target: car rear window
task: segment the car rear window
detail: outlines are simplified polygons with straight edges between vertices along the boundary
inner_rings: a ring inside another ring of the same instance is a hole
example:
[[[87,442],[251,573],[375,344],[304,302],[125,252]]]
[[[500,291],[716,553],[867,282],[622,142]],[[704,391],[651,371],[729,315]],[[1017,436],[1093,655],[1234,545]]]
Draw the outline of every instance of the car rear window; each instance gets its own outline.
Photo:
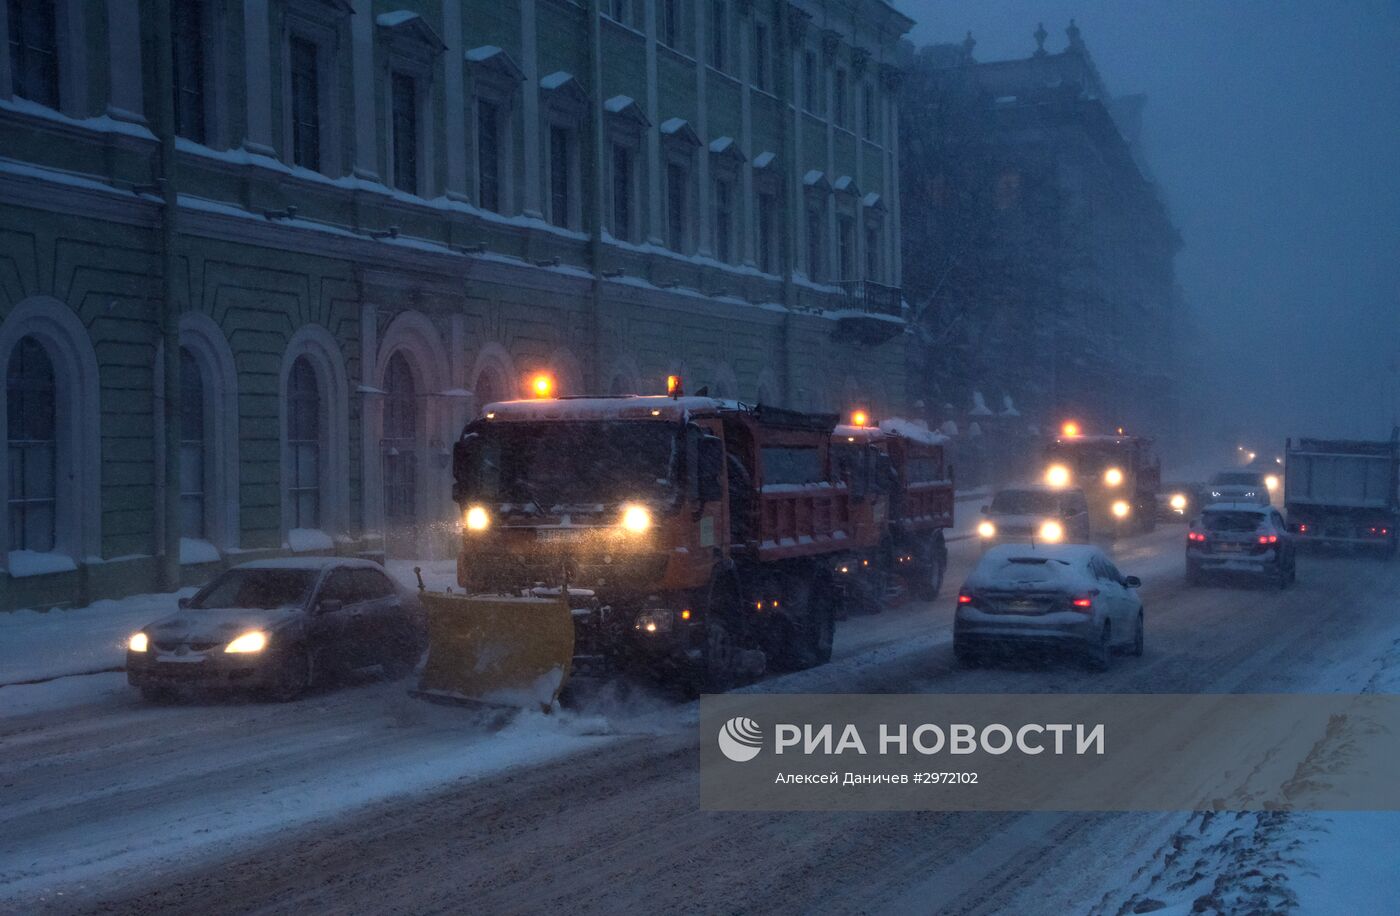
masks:
[[[1266,517],[1261,514],[1249,512],[1229,511],[1225,512],[1206,512],[1203,516],[1203,525],[1207,530],[1229,532],[1246,532],[1253,531],[1263,523]]]
[[[1245,486],[1260,485],[1262,476],[1256,473],[1236,472],[1225,472],[1216,474],[1212,482],[1217,485],[1238,486]]]

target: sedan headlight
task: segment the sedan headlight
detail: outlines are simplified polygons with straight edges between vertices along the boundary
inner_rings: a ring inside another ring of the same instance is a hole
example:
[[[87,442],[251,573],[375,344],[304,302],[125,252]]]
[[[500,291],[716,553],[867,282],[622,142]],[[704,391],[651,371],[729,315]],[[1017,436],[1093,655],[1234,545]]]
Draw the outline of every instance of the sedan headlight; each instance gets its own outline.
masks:
[[[1184,494],[1177,493],[1170,496],[1169,504],[1172,509],[1178,511],[1184,511],[1187,505],[1187,500]]]
[[[490,524],[490,516],[484,506],[474,505],[468,508],[463,519],[467,530],[479,532],[488,528]]]
[[[997,532],[995,524],[990,521],[983,520],[977,527],[977,532],[980,537],[989,539],[995,537]]]
[[[1039,530],[1039,535],[1040,539],[1048,543],[1058,543],[1063,540],[1065,533],[1062,524],[1054,520],[1047,520],[1041,526]]]
[[[637,534],[645,532],[651,526],[652,520],[650,511],[644,506],[632,504],[624,507],[620,524],[628,533]]]
[[[149,643],[147,634],[143,632],[137,632],[129,638],[127,646],[128,650],[137,653],[144,653],[148,651]]]
[[[253,630],[240,635],[228,644],[225,648],[225,653],[255,653],[263,651],[266,647],[268,642],[267,634],[259,630]]]
[[[1114,467],[1110,467],[1105,472],[1103,478],[1105,484],[1110,487],[1116,487],[1121,485],[1124,480],[1124,475],[1121,469]]]
[[[1117,500],[1112,503],[1111,507],[1111,511],[1114,517],[1119,519],[1123,519],[1129,516],[1131,512],[1131,506],[1127,501],[1121,500]]]

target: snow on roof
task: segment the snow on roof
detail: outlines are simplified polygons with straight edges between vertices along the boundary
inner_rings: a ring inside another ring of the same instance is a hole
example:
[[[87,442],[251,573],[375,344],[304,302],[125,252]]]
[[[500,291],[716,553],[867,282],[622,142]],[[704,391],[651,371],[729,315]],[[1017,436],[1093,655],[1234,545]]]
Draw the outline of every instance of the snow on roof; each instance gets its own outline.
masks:
[[[673,117],[665,120],[661,123],[659,129],[661,133],[669,135],[674,134],[689,125],[684,118]]]
[[[1273,506],[1265,506],[1253,501],[1247,502],[1240,502],[1223,500],[1210,503],[1202,509],[1202,513],[1231,512],[1245,512],[1262,515],[1270,512]]]
[[[670,421],[683,420],[692,414],[741,409],[739,402],[716,398],[691,396],[675,398],[664,395],[643,396],[628,395],[616,397],[596,397],[525,399],[491,403],[484,408],[483,414],[487,419],[513,421],[536,420],[615,420],[631,419]]]
[[[845,193],[858,194],[859,190],[853,177],[849,175],[842,175],[835,180],[832,185],[834,190]]]
[[[560,70],[547,75],[539,80],[539,84],[542,89],[549,90],[558,89],[575,78],[570,73]]]
[[[974,588],[1014,588],[1018,586],[1032,589],[1093,588],[1095,579],[1087,567],[1088,562],[1100,552],[1098,548],[1086,545],[1007,545],[994,546],[986,552],[967,579],[967,586]]]
[[[1001,415],[1011,417],[1020,417],[1019,411],[1015,407],[1012,399],[1010,395],[1003,396],[1003,409]]]
[[[604,106],[607,111],[611,113],[619,113],[636,104],[632,97],[625,95],[616,95],[605,101]]]
[[[402,25],[412,20],[421,18],[418,13],[410,10],[397,10],[383,13],[376,16],[376,23],[380,26],[391,28]]]
[[[883,207],[883,203],[880,194],[872,191],[865,194],[862,202],[864,207],[869,208]]]
[[[492,45],[485,45],[467,50],[464,55],[465,59],[471,62],[483,62],[492,58],[499,54],[503,53],[503,49],[498,46]]]
[[[804,175],[803,180],[804,185],[809,186],[813,186],[825,183],[825,175],[823,171],[816,169],[808,170]]]
[[[928,429],[926,424],[921,421],[913,421],[898,417],[881,418],[878,424],[880,429],[926,445],[944,445],[949,441],[949,437],[945,434]]]
[[[772,151],[763,151],[754,156],[752,162],[753,169],[760,170],[765,169],[772,165],[776,160],[776,153]]]
[[[710,141],[709,148],[712,153],[723,153],[731,149],[734,145],[734,141],[732,137],[728,136],[722,136]]]
[[[973,407],[968,413],[973,416],[988,416],[992,415],[992,411],[987,407],[983,394],[979,391],[972,392]]]

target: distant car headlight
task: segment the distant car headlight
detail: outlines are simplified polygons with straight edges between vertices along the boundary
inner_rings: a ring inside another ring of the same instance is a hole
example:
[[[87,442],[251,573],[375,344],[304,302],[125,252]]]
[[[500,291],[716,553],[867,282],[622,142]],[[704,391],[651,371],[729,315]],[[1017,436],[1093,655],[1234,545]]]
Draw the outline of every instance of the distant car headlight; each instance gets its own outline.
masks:
[[[984,520],[978,524],[977,529],[978,535],[983,538],[992,538],[996,536],[997,530],[995,524],[990,521]]]
[[[463,519],[468,530],[482,532],[490,526],[490,516],[486,509],[478,504],[468,508]]]
[[[1179,493],[1171,495],[1169,502],[1171,508],[1178,511],[1184,511],[1187,505],[1187,500],[1185,495]]]
[[[1121,500],[1115,500],[1111,506],[1111,511],[1115,518],[1122,519],[1128,517],[1131,512],[1131,507],[1127,501]]]
[[[624,507],[621,519],[621,526],[630,533],[637,534],[643,533],[651,527],[652,519],[650,511],[643,506],[633,504]]]
[[[1124,480],[1124,475],[1121,469],[1115,467],[1111,467],[1106,470],[1103,477],[1104,483],[1110,487],[1116,487],[1121,485]]]
[[[1046,484],[1052,487],[1065,487],[1069,485],[1070,479],[1070,473],[1069,468],[1061,464],[1055,464],[1047,468],[1045,475],[1045,480]]]
[[[1063,540],[1065,533],[1064,528],[1058,521],[1050,520],[1046,520],[1041,526],[1039,530],[1039,536],[1041,540],[1050,543],[1057,543]]]
[[[1265,484],[1268,490],[1272,491],[1277,489],[1280,482],[1278,476],[1273,474],[1265,476]]]
[[[254,630],[245,633],[232,640],[225,648],[225,653],[255,653],[263,651],[267,647],[268,639],[266,632]]]
[[[137,632],[129,638],[127,646],[128,650],[137,653],[144,653],[148,651],[148,636],[143,632]]]

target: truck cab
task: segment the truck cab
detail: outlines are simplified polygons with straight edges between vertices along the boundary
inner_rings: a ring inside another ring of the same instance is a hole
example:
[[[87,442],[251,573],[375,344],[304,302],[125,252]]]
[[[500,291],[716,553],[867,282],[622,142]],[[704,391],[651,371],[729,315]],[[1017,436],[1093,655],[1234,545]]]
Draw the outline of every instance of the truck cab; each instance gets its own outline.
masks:
[[[1160,487],[1160,462],[1156,455],[1150,438],[1127,435],[1058,435],[1045,448],[1043,482],[1050,487],[1080,487],[1088,502],[1094,530],[1106,532],[1151,531],[1155,526],[1157,507],[1157,493]]]

